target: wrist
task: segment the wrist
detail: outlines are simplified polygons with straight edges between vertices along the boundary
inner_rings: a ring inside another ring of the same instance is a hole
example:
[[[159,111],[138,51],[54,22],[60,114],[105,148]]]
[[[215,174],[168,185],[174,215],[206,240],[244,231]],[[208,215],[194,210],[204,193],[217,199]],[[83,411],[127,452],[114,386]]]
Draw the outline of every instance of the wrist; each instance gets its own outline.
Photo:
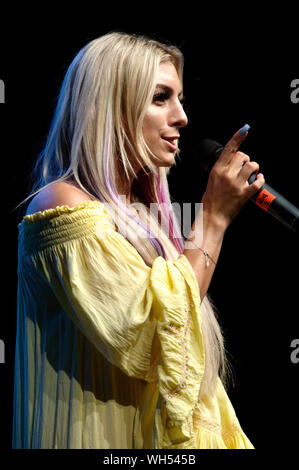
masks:
[[[221,214],[217,214],[204,205],[203,206],[203,211],[202,215],[203,225],[203,232],[215,232],[223,236],[227,229],[229,225],[229,223]]]
[[[202,213],[203,223],[204,227],[213,229],[220,233],[224,234],[230,223],[227,219],[223,213],[219,213],[219,211],[216,211],[212,204],[205,199],[205,194],[202,199]]]
[[[220,217],[216,217],[215,214],[208,211],[202,205],[200,212],[197,216],[193,223],[189,234],[186,240],[186,247],[191,248],[196,246],[208,250],[212,250],[212,252],[220,246],[221,246],[227,225],[224,220]]]

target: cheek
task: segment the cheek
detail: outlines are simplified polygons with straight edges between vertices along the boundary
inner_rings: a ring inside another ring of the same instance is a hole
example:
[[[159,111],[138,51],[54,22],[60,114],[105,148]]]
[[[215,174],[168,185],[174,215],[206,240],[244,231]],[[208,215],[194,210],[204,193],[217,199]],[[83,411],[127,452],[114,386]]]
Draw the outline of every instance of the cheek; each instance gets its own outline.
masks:
[[[143,126],[143,133],[144,137],[149,139],[150,138],[157,137],[162,126],[162,122],[161,117],[157,112],[152,111],[148,111],[144,119]]]

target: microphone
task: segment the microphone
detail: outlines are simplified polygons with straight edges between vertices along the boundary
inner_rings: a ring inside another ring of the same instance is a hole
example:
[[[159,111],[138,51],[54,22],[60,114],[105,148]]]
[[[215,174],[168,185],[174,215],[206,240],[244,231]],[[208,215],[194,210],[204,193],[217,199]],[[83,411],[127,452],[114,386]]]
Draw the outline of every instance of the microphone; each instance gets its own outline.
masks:
[[[261,189],[250,198],[255,204],[274,217],[294,232],[299,232],[299,209],[291,203],[275,190],[265,183]],[[199,151],[203,158],[205,165],[204,167],[205,171],[210,172],[212,168],[218,159],[224,148],[222,145],[215,141],[210,139],[204,139],[199,146]],[[256,178],[256,174],[254,173],[248,178],[248,183],[251,184]]]

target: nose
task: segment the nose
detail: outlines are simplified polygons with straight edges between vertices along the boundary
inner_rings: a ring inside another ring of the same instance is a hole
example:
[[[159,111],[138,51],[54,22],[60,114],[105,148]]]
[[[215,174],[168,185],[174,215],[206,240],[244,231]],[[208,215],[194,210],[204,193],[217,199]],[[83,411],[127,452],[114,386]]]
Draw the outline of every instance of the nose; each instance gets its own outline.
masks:
[[[185,127],[188,123],[188,119],[181,102],[178,100],[176,104],[174,106],[170,111],[169,118],[169,124],[170,126],[180,128]]]

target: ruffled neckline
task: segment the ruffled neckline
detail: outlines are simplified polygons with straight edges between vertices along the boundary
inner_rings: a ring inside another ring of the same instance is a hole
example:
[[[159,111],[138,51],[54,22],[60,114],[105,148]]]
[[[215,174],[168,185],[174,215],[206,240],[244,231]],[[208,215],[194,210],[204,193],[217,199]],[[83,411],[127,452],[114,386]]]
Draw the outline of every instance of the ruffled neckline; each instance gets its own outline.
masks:
[[[67,214],[71,214],[87,209],[93,209],[102,206],[104,211],[108,214],[108,212],[104,205],[101,201],[93,200],[89,200],[78,204],[72,208],[68,205],[57,206],[56,208],[52,208],[26,215],[22,219],[25,225],[31,224],[39,221],[43,221],[51,219],[58,216]]]

